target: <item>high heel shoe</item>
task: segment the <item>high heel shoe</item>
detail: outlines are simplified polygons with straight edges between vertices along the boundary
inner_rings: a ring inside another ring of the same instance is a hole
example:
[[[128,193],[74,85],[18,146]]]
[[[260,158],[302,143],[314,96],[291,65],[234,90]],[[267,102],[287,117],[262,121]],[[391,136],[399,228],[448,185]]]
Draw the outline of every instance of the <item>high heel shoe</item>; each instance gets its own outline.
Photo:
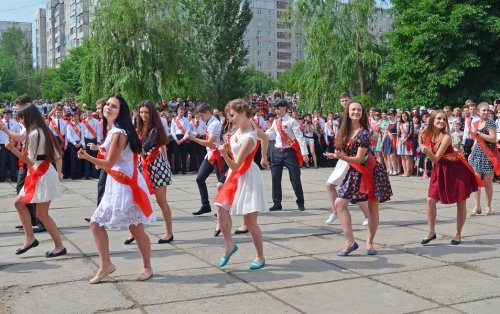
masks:
[[[229,261],[231,256],[238,251],[238,246],[236,245],[234,245],[233,249],[229,255],[221,257],[221,258],[218,264],[219,267],[224,267]]]
[[[115,271],[116,271],[116,268],[112,263],[102,274],[98,275],[97,274],[91,279],[89,280],[90,284],[96,284],[100,282],[105,278]]]
[[[343,257],[347,256],[351,253],[357,249],[358,249],[359,245],[355,242],[345,251],[342,251],[337,254],[337,256],[341,256]]]
[[[424,245],[429,243],[433,240],[437,238],[436,234],[435,233],[432,237],[424,239],[421,240],[421,244]]]
[[[32,243],[25,248],[18,248],[15,253],[17,255],[18,255],[22,254],[26,252],[32,248],[37,247],[39,244],[39,242],[36,238]]]
[[[125,245],[128,245],[134,242],[135,240],[135,238],[133,237],[126,239],[124,242]]]

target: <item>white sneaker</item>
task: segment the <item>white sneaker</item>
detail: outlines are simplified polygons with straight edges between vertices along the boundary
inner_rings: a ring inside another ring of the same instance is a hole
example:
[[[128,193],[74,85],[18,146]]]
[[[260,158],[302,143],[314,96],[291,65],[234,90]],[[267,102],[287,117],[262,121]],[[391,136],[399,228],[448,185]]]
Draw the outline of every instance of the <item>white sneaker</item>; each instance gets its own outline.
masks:
[[[362,226],[367,226],[368,224],[368,218],[365,218],[362,224]]]
[[[328,219],[327,219],[325,223],[329,225],[333,224],[334,222],[337,218],[338,217],[334,214],[331,214]]]

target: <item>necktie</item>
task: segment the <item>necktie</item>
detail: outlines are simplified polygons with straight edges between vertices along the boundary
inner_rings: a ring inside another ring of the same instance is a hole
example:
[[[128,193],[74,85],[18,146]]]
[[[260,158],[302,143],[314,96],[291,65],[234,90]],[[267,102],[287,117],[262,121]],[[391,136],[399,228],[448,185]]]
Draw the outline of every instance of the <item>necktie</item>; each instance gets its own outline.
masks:
[[[10,131],[10,121],[6,121],[7,125],[7,127]]]
[[[57,122],[57,126],[60,132],[60,122],[58,118]]]

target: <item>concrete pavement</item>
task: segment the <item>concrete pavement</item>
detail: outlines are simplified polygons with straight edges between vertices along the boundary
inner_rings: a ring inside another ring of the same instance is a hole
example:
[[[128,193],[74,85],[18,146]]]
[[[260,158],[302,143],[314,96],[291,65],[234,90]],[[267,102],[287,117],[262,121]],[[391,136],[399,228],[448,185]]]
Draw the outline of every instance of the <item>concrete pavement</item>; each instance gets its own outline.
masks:
[[[90,216],[95,209],[96,181],[63,181],[64,197],[52,203],[51,214],[59,227],[69,254],[60,258],[46,259],[44,252],[53,248],[48,233],[36,234],[41,245],[18,257],[13,252],[23,244],[23,233],[13,228],[20,222],[13,206],[14,184],[0,183],[0,313],[96,313],[100,312],[127,313],[337,313],[496,313],[500,305],[500,185],[494,185],[493,217],[482,215],[467,219],[463,233],[463,243],[456,247],[449,244],[454,233],[456,205],[438,205],[437,239],[428,246],[419,245],[426,232],[425,204],[428,181],[415,177],[407,178],[391,177],[394,195],[392,200],[381,205],[380,227],[375,240],[378,256],[367,256],[365,247],[366,227],[361,226],[364,217],[356,206],[351,206],[355,238],[361,247],[349,257],[337,257],[336,253],[342,248],[343,238],[338,221],[330,226],[323,224],[329,214],[329,204],[324,184],[332,168],[304,169],[302,176],[306,202],[306,212],[297,212],[294,195],[285,170],[283,178],[284,210],[263,215],[259,218],[265,241],[266,268],[252,272],[247,268],[255,254],[249,235],[234,236],[240,249],[223,270],[215,266],[223,251],[221,237],[213,238],[214,216],[193,217],[190,213],[200,207],[195,175],[175,175],[168,192],[168,199],[173,212],[175,240],[172,244],[156,244],[164,231],[162,220],[146,228],[152,243],[152,260],[155,276],[147,282],[136,282],[135,278],[142,264],[136,245],[123,245],[128,231],[109,231],[112,259],[118,270],[102,284],[91,285],[87,282],[97,270],[98,256],[88,225],[82,218]],[[265,183],[271,201],[270,171],[264,171]],[[208,180],[210,196],[214,197],[215,175]],[[242,222],[237,216],[233,221],[234,229]],[[161,212],[155,203],[156,214],[161,218]]]

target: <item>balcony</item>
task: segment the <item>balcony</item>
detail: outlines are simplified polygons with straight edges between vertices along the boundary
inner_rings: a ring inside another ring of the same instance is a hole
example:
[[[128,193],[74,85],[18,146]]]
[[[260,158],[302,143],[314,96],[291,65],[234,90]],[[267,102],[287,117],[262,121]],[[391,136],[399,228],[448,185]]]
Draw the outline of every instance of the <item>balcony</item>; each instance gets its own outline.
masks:
[[[280,29],[291,29],[291,22],[277,22],[277,28]]]
[[[277,49],[279,49],[290,50],[291,48],[291,43],[287,42],[277,42]]]
[[[279,9],[286,9],[289,3],[286,1],[277,1],[276,4],[276,8]]]
[[[277,39],[281,39],[290,40],[291,38],[291,33],[289,32],[277,32]]]
[[[285,60],[290,61],[292,56],[292,53],[290,52],[284,52],[278,51],[277,54],[277,59],[280,60]]]
[[[284,62],[278,62],[277,65],[277,69],[290,69],[292,65],[290,64],[292,63]]]

